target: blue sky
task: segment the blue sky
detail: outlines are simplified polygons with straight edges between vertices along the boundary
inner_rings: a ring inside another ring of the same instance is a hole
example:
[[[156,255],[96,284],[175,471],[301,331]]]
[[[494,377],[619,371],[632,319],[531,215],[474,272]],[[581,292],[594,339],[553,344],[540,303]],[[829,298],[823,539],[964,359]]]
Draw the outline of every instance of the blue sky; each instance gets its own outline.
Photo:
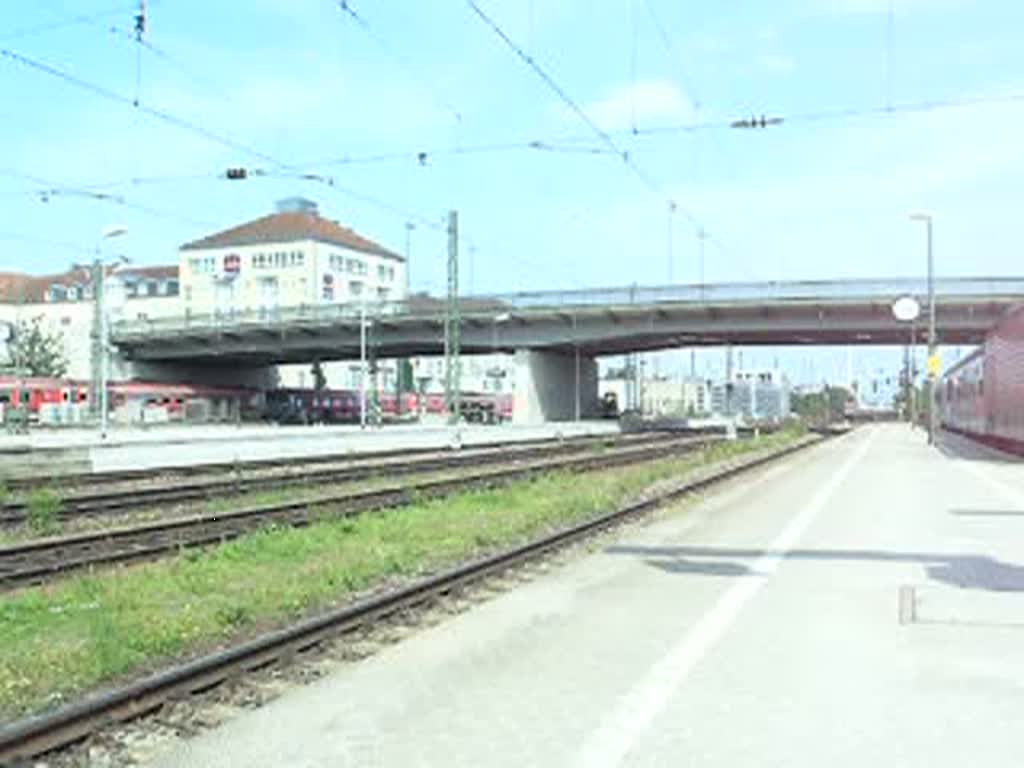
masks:
[[[256,158],[72,86],[5,57],[0,59],[0,196],[3,202],[0,269],[61,270],[91,246],[103,226],[124,223],[131,229],[122,246],[138,263],[168,263],[186,240],[264,214],[279,197],[300,193],[319,201],[322,212],[395,249],[403,248],[406,219],[414,215],[413,288],[441,289],[445,235],[438,225],[447,209],[459,208],[464,234],[463,285],[477,291],[665,282],[667,278],[667,201],[673,198],[712,234],[705,254],[708,281],[906,275],[921,269],[922,232],[906,220],[907,209],[924,207],[936,212],[936,262],[944,275],[1019,275],[1022,232],[1017,223],[1024,156],[1024,102],[1000,98],[1024,91],[1024,58],[1018,49],[1024,6],[1008,0],[891,0],[873,0],[781,0],[777,2],[678,3],[662,0],[479,0],[481,6],[548,72],[654,183],[644,185],[495,35],[462,0],[428,2],[349,0],[369,32],[329,0],[250,0],[244,3],[150,0],[147,42],[159,51],[141,50],[140,101],[259,152]],[[46,63],[132,99],[136,92],[136,47],[130,36],[134,2],[40,0],[8,11],[0,28],[0,47]],[[991,101],[963,108],[812,120],[800,115],[978,97]],[[674,279],[688,282],[698,277],[695,229],[681,213],[674,220]],[[335,178],[336,186],[277,177],[231,183],[214,177],[229,165],[287,174],[296,169]],[[729,129],[727,122],[752,113],[791,116],[787,124],[760,132]],[[127,206],[63,192],[41,203],[45,182],[66,188],[88,188],[123,197]],[[453,154],[454,149],[532,140],[578,151],[523,149]],[[115,10],[97,21],[32,32],[36,27]],[[399,152],[403,158],[342,164],[331,160]],[[423,167],[414,158],[420,149],[430,153]]]

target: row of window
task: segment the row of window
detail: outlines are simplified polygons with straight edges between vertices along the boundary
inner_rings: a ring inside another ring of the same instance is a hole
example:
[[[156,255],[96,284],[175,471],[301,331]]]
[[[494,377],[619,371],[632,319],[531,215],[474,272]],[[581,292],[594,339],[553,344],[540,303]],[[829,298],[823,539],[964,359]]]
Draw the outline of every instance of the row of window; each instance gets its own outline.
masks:
[[[192,273],[197,274],[213,274],[215,270],[216,260],[214,256],[205,256],[201,257],[193,257],[189,259],[189,266]]]
[[[367,265],[365,261],[359,258],[347,257],[340,254],[331,254],[329,257],[329,266],[331,270],[338,272],[345,272],[356,275],[367,275]]]
[[[257,269],[262,269],[294,267],[301,267],[305,265],[305,253],[299,249],[295,251],[290,251],[260,252],[253,255],[252,260],[252,266]]]
[[[348,283],[348,292],[350,296],[359,297],[363,295],[364,283],[356,281],[352,281]],[[325,283],[322,288],[321,298],[326,301],[335,301],[335,295],[333,283]],[[387,300],[390,295],[390,290],[385,287],[377,287],[376,292],[377,300]]]
[[[179,280],[132,280],[123,282],[125,297],[130,298],[166,296],[177,296],[179,292]],[[93,298],[92,284],[74,284],[70,285],[54,284],[49,287],[46,294],[46,302],[55,302],[89,300]]]

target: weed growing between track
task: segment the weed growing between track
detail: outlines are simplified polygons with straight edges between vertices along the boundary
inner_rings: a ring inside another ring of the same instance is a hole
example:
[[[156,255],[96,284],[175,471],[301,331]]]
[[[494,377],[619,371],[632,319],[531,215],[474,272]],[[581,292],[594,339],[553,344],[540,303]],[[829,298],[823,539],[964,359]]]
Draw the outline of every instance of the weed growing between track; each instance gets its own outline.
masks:
[[[0,718],[5,719],[55,704],[84,689],[158,666],[164,660],[206,650],[342,602],[361,591],[406,580],[498,548],[504,548],[613,509],[651,485],[704,464],[748,451],[776,447],[795,439],[789,434],[717,446],[705,451],[622,468],[579,474],[561,472],[491,490],[473,491],[347,519],[324,519],[303,529],[268,529],[207,550],[192,550],[167,560],[82,576],[0,597]]]

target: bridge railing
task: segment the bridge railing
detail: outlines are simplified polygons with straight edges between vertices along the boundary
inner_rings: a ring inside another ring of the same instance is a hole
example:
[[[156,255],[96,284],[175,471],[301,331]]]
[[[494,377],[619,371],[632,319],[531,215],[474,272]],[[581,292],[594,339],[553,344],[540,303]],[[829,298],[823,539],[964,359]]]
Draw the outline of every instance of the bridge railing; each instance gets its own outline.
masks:
[[[668,303],[697,303],[720,304],[746,302],[893,300],[902,295],[925,296],[927,287],[924,278],[889,278],[834,281],[788,281],[752,283],[690,284],[663,286],[634,286],[548,291],[531,291],[460,298],[460,308],[464,314],[493,314],[514,311],[533,311],[579,307],[645,305]],[[273,328],[312,326],[345,322],[358,326],[363,309],[357,301],[344,304],[308,305],[240,310],[117,322],[112,330],[115,338],[121,337],[243,330],[247,327]],[[1024,278],[946,278],[935,281],[938,298],[971,297],[1024,297]],[[439,319],[444,313],[444,299],[414,297],[408,300],[371,303],[364,308],[367,318],[373,320],[391,317]]]

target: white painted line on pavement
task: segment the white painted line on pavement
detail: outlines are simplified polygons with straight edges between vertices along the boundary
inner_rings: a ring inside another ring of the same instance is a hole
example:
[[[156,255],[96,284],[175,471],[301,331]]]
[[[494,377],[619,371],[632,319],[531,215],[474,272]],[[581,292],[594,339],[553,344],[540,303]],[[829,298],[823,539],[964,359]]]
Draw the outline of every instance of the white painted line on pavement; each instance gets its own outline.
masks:
[[[853,468],[866,455],[876,433],[873,429],[863,442],[802,509],[785,526],[768,547],[767,552],[756,560],[749,575],[741,577],[701,618],[689,633],[650,669],[648,675],[628,692],[585,742],[576,762],[586,768],[610,768],[620,763],[641,735],[663,709],[694,667],[731,625],[747,602],[763,588],[772,574]]]

